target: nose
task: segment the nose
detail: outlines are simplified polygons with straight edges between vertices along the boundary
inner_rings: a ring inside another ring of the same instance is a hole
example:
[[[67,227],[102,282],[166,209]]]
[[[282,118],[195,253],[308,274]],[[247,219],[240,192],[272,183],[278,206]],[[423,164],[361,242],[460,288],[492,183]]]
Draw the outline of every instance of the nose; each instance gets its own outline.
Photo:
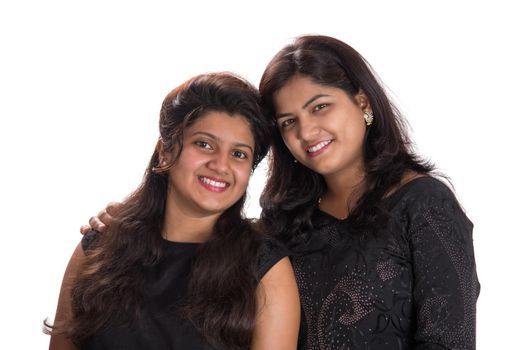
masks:
[[[298,131],[299,135],[298,134],[299,138],[307,142],[315,140],[319,133],[320,129],[316,122],[312,120],[309,118],[302,118],[302,120],[300,120]]]
[[[219,152],[214,153],[212,157],[209,161],[208,164],[209,169],[213,170],[219,174],[223,174],[228,173],[228,172],[230,168],[230,157],[228,152],[222,151],[217,151]]]

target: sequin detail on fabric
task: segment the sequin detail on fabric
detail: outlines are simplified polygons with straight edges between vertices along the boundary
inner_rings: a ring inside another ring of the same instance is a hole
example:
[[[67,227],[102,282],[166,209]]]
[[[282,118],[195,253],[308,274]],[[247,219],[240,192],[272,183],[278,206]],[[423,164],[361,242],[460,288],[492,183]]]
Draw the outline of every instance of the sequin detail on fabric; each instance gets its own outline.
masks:
[[[420,178],[407,185],[384,202],[393,220],[389,231],[383,235],[366,237],[364,241],[356,235],[351,235],[351,227],[347,221],[341,221],[317,211],[313,218],[314,228],[309,242],[291,255],[300,292],[303,311],[305,335],[301,349],[316,350],[349,349],[383,350],[394,349],[429,349],[434,348],[475,349],[475,307],[479,289],[475,266],[472,239],[472,225],[460,208],[452,192],[442,183],[432,178]]]

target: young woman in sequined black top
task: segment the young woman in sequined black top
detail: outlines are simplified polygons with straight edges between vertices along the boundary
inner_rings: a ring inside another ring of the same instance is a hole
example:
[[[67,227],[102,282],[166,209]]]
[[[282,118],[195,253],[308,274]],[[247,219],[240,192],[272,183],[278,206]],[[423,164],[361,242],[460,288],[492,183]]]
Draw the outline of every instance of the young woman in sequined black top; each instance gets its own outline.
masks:
[[[302,36],[276,54],[264,72],[259,88],[266,113],[277,122],[278,132],[274,139],[268,180],[261,199],[262,210],[261,223],[284,242],[292,250],[292,261],[300,292],[303,315],[301,348],[310,350],[351,349],[473,349],[475,345],[475,314],[479,285],[476,274],[472,238],[472,225],[448,187],[434,177],[434,167],[414,154],[400,114],[388,98],[367,62],[351,47],[336,39],[323,36]]]

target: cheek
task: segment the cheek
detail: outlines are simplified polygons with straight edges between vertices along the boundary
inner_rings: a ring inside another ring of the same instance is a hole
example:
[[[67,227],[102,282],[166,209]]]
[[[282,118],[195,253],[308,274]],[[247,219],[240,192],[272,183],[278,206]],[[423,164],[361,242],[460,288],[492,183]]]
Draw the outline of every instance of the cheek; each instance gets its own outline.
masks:
[[[283,140],[285,145],[292,155],[293,155],[296,159],[299,154],[302,154],[302,147],[300,143],[297,138],[291,136],[293,135],[289,134],[290,133],[283,135],[281,134]]]
[[[236,185],[239,187],[237,188],[243,192],[246,191],[248,186],[251,175],[251,168],[250,166],[245,168],[243,167],[237,169],[236,174]]]
[[[336,125],[332,125],[332,129],[341,131],[346,135],[347,141],[352,140],[362,142],[366,131],[365,123],[363,117],[358,112],[354,112],[345,117],[340,119]]]
[[[361,119],[357,119],[356,121],[355,119],[353,126],[350,130],[351,135],[350,136],[354,139],[359,141],[357,142],[363,143],[366,131],[366,127],[364,121],[363,123]]]

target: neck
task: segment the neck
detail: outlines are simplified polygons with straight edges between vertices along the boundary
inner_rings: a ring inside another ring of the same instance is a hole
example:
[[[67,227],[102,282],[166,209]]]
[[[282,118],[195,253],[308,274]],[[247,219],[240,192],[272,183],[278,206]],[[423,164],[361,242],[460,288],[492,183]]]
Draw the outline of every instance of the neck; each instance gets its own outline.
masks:
[[[347,200],[351,197],[354,197],[353,193],[363,187],[365,180],[365,172],[361,166],[344,169],[344,170],[337,173],[324,176],[325,182],[326,180],[327,190],[326,195],[335,200]]]
[[[190,215],[182,211],[168,198],[166,205],[163,227],[162,231],[164,239],[177,242],[183,242],[202,243],[208,240],[212,234],[213,228],[217,220],[221,213],[213,214],[214,215],[200,216]]]
[[[360,167],[352,167],[336,174],[332,174],[324,176],[327,186],[326,192],[322,197],[319,203],[321,210],[322,210],[338,218],[346,218],[354,207],[361,196],[365,185],[365,171]]]

